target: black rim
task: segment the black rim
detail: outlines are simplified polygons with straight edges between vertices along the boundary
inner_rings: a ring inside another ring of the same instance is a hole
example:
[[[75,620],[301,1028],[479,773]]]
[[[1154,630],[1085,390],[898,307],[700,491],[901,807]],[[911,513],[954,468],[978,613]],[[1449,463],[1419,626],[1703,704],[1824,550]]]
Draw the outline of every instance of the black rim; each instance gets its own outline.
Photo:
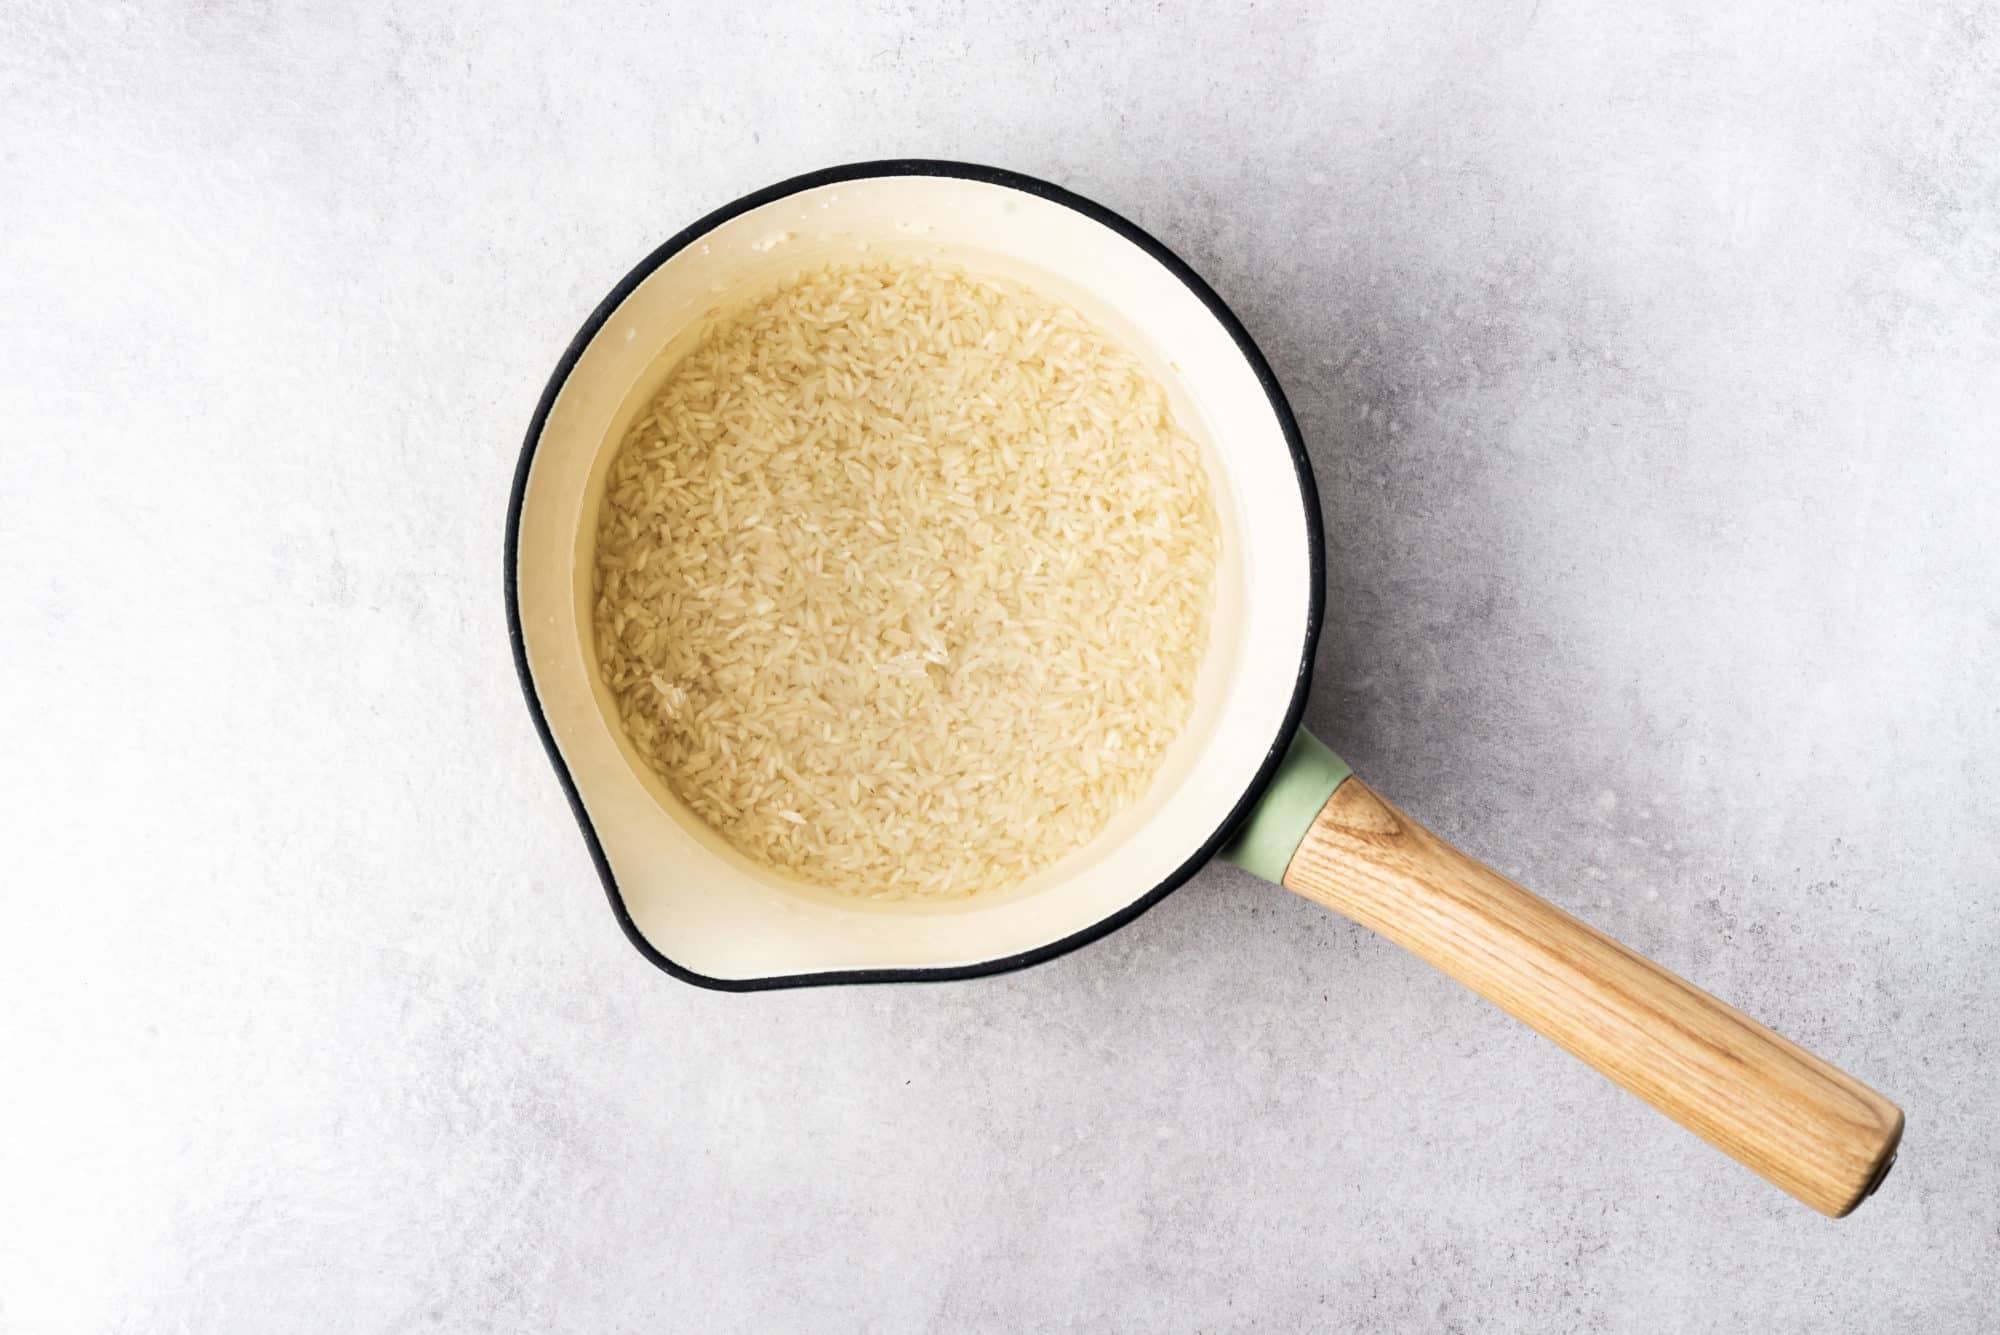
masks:
[[[1051,960],[1132,922],[1183,884],[1217,852],[1270,782],[1303,715],[1324,609],[1324,539],[1315,479],[1294,414],[1271,368],[1243,325],[1215,291],[1173,251],[1135,224],[1099,204],[1037,178],[994,167],[940,160],[898,159],[847,164],[822,169],[766,187],[710,213],[647,255],[590,314],[563,354],[536,406],[515,472],[506,519],[504,584],[509,635],[517,673],[538,735],[561,784],[621,929],[642,956],[673,977],[706,988],[736,992],[849,983],[948,981],[999,974]],[[518,541],[525,488],[548,412],[584,350],[622,301],[668,259],[733,217],[784,197],[830,184],[890,176],[933,176],[965,179],[1012,189],[1060,204],[1106,226],[1145,251],[1189,288],[1228,332],[1263,387],[1292,454],[1308,531],[1310,603],[1298,670],[1284,722],[1252,781],[1222,822],[1187,860],[1158,885],[1106,918],[1053,943],[981,964],[927,968],[846,970],[738,980],[709,977],[675,963],[651,944],[634,924],[575,781],[560,752],[536,690],[527,655],[518,602]]]

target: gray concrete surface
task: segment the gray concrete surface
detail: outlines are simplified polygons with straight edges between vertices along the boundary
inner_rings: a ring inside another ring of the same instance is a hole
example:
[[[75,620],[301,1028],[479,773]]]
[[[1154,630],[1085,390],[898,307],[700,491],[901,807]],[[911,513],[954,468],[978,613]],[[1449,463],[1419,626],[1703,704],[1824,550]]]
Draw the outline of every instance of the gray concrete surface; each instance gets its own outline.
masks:
[[[20,0],[0,11],[0,1072],[0,1331],[1289,1330],[1977,1332],[2000,1321],[2000,694],[2000,19],[1980,3],[1155,5],[183,5]],[[701,211],[787,173],[887,153],[990,159],[1063,181],[1139,219],[1208,273],[1268,349],[1302,416],[1325,494],[1333,617],[1310,716],[1381,787],[1468,848],[1875,1082],[1910,1110],[1904,1159],[1882,1194],[1842,1224],[1812,1216],[1382,941],[1226,869],[1212,869],[1124,933],[1042,969],[969,985],[718,997],[657,976],[618,935],[524,714],[503,641],[500,522],[517,443],[545,374],[584,313],[637,256]]]

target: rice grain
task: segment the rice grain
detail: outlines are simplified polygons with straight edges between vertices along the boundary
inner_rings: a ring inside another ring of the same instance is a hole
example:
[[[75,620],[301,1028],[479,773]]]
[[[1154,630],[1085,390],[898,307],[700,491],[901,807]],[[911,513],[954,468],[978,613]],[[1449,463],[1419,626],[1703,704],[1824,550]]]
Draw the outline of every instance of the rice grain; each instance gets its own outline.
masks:
[[[1021,287],[922,262],[874,260],[813,270],[720,320],[670,372],[610,466],[594,552],[595,634],[600,666],[633,747],[687,806],[748,856],[846,893],[893,898],[959,897],[1016,883],[1086,842],[1145,791],[1191,710],[1196,673],[1207,644],[1219,541],[1209,482],[1193,442],[1174,424],[1165,393],[1133,355],[1068,308]]]

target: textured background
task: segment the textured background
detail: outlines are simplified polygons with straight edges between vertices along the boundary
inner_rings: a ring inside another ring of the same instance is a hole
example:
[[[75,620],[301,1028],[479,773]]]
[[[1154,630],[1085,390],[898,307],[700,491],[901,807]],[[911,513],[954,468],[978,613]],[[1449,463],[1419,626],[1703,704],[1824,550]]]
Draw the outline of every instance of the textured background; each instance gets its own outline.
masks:
[[[582,4],[220,5],[14,0],[0,25],[0,1328],[9,1331],[1356,1329],[1975,1332],[2000,1311],[2000,536],[2000,25],[1992,6],[1355,3],[1230,6],[719,4],[636,12]],[[501,518],[519,439],[548,368],[587,310],[635,258],[702,210],[824,162],[894,154],[986,159],[1057,179],[1130,214],[1207,273],[1263,342],[1300,412],[1326,497],[1332,617],[1310,716],[1375,782],[1449,837],[1876,1083],[1908,1106],[1911,1136],[1884,1193],[1842,1224],[1811,1215],[1382,941],[1221,867],[1106,942],[1025,975],[943,987],[714,996],[660,977],[619,937],[523,709],[503,638]]]

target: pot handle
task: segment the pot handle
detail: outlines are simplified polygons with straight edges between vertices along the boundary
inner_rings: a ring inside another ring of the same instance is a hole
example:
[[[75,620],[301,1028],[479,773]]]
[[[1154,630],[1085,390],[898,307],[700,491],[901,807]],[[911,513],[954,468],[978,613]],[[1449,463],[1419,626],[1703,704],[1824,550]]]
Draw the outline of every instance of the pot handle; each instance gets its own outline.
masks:
[[[1406,948],[1814,1209],[1833,1217],[1846,1215],[1876,1189],[1892,1163],[1905,1121],[1899,1108],[1874,1090],[1453,848],[1378,795],[1318,740],[1300,730],[1270,788],[1222,856],[1358,922]]]

